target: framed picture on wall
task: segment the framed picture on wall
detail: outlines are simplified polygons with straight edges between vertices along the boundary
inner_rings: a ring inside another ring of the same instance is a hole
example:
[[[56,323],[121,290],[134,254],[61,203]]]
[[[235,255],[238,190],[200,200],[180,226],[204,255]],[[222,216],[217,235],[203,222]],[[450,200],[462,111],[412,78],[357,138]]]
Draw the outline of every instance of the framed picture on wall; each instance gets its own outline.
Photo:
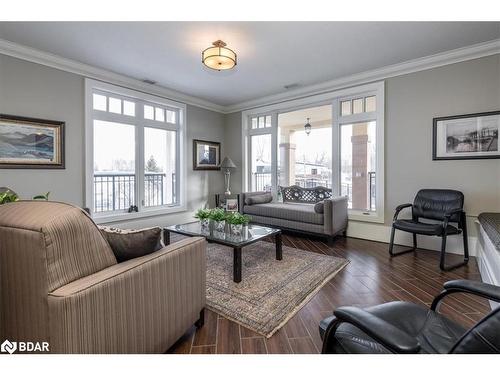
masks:
[[[31,118],[0,114],[0,168],[57,169],[65,169],[64,152],[64,122]]]
[[[493,159],[500,158],[500,150],[498,140],[500,125],[500,111],[489,112],[434,118],[433,121],[433,160],[487,159]]]
[[[221,146],[219,142],[215,142],[199,140],[193,140],[193,170],[220,170],[220,158]]]

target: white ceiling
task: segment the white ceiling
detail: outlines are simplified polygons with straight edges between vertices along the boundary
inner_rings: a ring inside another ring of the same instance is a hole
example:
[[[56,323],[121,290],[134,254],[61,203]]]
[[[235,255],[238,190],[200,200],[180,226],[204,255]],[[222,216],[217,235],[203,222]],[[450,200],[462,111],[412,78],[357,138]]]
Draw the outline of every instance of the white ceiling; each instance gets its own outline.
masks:
[[[301,87],[326,81],[482,42],[500,38],[500,22],[277,22],[29,22],[0,22],[0,38],[139,79],[147,78],[156,81],[158,85],[173,89],[224,106],[232,105],[264,96],[286,92],[284,86],[297,83]],[[225,72],[210,71],[201,64],[201,51],[217,39],[223,39],[238,55],[238,65],[234,70]]]
[[[306,124],[308,117],[310,119],[310,123],[314,125],[316,123],[330,122],[332,118],[332,105],[327,105],[325,106],[313,107],[284,113],[280,113],[278,119],[278,123],[280,127],[294,127],[298,125],[303,126]]]

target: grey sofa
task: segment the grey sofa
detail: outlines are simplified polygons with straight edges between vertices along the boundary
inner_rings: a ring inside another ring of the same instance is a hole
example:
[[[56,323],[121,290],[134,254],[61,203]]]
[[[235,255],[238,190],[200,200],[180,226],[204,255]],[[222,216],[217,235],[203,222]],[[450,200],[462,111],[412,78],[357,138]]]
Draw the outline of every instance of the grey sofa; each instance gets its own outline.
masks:
[[[310,233],[326,238],[330,241],[339,234],[345,235],[348,221],[347,210],[348,197],[331,197],[331,190],[323,187],[309,188],[303,188],[295,185],[288,187],[280,187],[284,202],[267,201],[265,197],[270,197],[268,192],[249,192],[240,194],[239,208],[240,212],[251,216],[251,221],[255,223],[277,227],[297,232]],[[267,203],[259,203],[263,201]]]

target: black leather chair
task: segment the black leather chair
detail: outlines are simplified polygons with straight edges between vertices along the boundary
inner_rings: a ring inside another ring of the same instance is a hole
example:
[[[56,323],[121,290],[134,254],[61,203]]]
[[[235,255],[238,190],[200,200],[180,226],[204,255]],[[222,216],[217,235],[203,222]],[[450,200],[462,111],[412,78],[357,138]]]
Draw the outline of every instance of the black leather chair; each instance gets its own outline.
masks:
[[[406,354],[447,353],[457,353],[461,354],[472,353],[481,354],[500,353],[500,307],[498,307],[478,322],[475,326],[468,330],[440,314],[437,309],[443,297],[456,292],[469,293],[483,297],[493,301],[500,302],[500,287],[475,281],[463,280],[446,281],[443,290],[434,300],[430,308],[407,302],[392,302],[364,309],[353,307],[340,307],[334,311],[334,316],[324,319],[320,324],[320,333],[323,340],[323,346],[322,353],[346,354],[350,353],[369,354],[397,353]]]
[[[469,259],[468,244],[466,221],[466,215],[463,210],[464,196],[460,191],[441,189],[422,189],[417,194],[413,203],[399,205],[396,209],[393,219],[389,250],[391,257],[414,251],[417,247],[417,235],[438,236],[442,238],[440,262],[440,269],[447,271],[467,264]],[[446,246],[447,236],[463,234],[464,257],[464,261],[459,263],[447,266],[445,261],[446,255]],[[413,235],[413,248],[396,253],[393,250],[394,237],[396,229],[414,234]],[[399,214],[403,209],[412,207],[412,219],[398,219]],[[421,219],[426,219],[433,220],[433,222],[422,222]],[[451,223],[457,223],[453,226]]]

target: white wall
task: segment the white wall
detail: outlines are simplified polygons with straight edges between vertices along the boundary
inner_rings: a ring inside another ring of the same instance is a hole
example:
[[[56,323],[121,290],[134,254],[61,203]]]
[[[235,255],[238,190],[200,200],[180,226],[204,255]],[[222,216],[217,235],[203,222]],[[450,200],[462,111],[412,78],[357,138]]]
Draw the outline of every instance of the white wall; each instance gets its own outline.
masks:
[[[66,122],[66,168],[62,170],[40,170],[0,169],[0,186],[6,186],[11,188],[24,198],[30,198],[35,195],[49,191],[51,200],[63,201],[82,206],[84,202],[84,79],[80,76],[0,54],[0,113],[14,115],[62,121]],[[186,117],[187,123],[187,180],[188,212],[179,214],[166,215],[124,224],[118,226],[160,225],[180,222],[192,219],[192,211],[202,206],[208,201],[213,202],[213,193],[223,191],[223,174],[218,171],[192,171],[192,139],[201,139],[224,142],[224,115],[197,107],[188,105]],[[222,145],[222,153],[224,156],[224,145]]]
[[[392,78],[386,80],[385,117],[385,205],[384,224],[372,224],[350,221],[348,234],[358,237],[368,238],[387,242],[394,208],[401,203],[412,202],[417,191],[423,187],[450,188],[461,190],[465,195],[465,209],[468,215],[469,231],[473,241],[477,234],[477,228],[474,222],[475,217],[482,211],[500,211],[500,159],[480,160],[432,161],[432,121],[433,117],[500,110],[500,54]],[[226,115],[225,130],[225,144],[236,145],[230,149],[230,156],[240,167],[241,163],[241,112]],[[433,239],[428,238],[421,241],[422,248],[437,248],[437,242]],[[461,244],[451,239],[450,248],[454,251],[461,251]],[[409,236],[399,235],[396,242],[409,244]],[[241,189],[241,173],[233,187]]]

